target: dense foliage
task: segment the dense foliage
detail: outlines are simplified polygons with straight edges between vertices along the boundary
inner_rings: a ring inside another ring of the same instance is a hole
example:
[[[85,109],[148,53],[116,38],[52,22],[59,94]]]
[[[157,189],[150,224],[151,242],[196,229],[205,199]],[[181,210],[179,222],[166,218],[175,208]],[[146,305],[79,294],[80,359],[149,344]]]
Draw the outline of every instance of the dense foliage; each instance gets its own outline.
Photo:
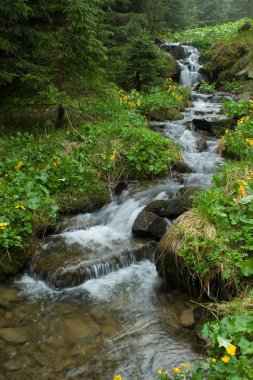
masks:
[[[0,151],[1,162],[0,167],[0,274],[9,274],[18,270],[19,265],[12,265],[13,258],[21,260],[20,267],[23,262],[23,257],[13,254],[14,249],[26,247],[26,238],[36,232],[41,232],[50,226],[54,226],[59,212],[78,212],[91,209],[105,203],[109,198],[107,186],[114,187],[121,178],[149,177],[165,174],[169,171],[171,164],[181,158],[179,148],[169,140],[148,129],[146,119],[139,112],[142,100],[149,96],[135,91],[129,94],[120,92],[116,97],[105,101],[97,98],[86,103],[85,111],[92,123],[87,123],[77,129],[70,124],[67,130],[36,136],[32,134],[19,132],[15,135],[8,138],[4,135]],[[170,94],[167,94],[169,108],[171,106]]]

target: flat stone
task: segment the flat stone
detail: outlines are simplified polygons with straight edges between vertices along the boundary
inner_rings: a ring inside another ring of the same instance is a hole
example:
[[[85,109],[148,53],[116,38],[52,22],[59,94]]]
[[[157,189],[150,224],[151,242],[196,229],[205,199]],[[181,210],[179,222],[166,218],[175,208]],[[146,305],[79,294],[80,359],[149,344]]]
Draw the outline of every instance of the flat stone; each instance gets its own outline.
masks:
[[[8,342],[8,343],[17,344],[22,344],[26,342],[27,342],[28,339],[23,328],[1,328],[0,331],[0,339],[2,339]]]
[[[69,333],[69,337],[74,341],[78,340],[83,339],[86,341],[92,341],[97,335],[101,333],[101,329],[100,328],[96,323],[91,321],[91,319],[87,324],[87,321],[80,319],[76,318],[72,318],[64,321],[64,325],[66,329],[67,329]]]
[[[179,317],[180,323],[183,327],[189,328],[193,328],[195,324],[193,309],[192,308],[188,308],[188,309],[183,310]]]

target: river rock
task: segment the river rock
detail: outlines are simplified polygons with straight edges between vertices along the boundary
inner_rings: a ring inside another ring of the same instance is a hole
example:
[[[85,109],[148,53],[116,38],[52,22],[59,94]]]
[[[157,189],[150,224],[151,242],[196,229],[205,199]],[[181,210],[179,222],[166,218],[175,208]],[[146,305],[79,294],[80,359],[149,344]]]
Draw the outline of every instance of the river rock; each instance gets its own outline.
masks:
[[[208,145],[206,139],[206,137],[202,136],[197,142],[197,148],[198,152],[202,152],[208,149]]]
[[[188,56],[185,50],[181,45],[182,44],[176,43],[168,43],[164,42],[162,45],[163,48],[167,51],[177,60],[183,59],[187,57]]]
[[[176,198],[175,199],[163,200],[156,200],[151,202],[146,206],[144,210],[147,212],[150,212],[164,218],[174,218],[179,216],[192,207],[192,197],[193,193],[197,190],[187,189]]]
[[[216,136],[218,133],[218,135],[222,135],[224,134],[226,129],[231,129],[234,125],[234,120],[231,118],[221,115],[217,115],[219,116],[201,117],[193,119],[193,124],[196,130],[199,130],[206,131],[212,135]]]
[[[63,237],[59,236],[58,238],[51,238],[47,244],[43,245],[33,258],[30,265],[29,272],[34,276],[44,281],[50,286],[57,289],[76,286],[92,278],[97,278],[112,271],[126,266],[135,261],[151,258],[156,249],[157,243],[152,241],[150,242],[134,242],[127,248],[121,246],[122,242],[118,246],[115,240],[115,249],[109,246],[104,250],[102,255],[99,246],[95,245],[91,247],[87,244],[85,247],[77,243],[71,245],[67,244]]]
[[[146,237],[151,238],[157,240],[161,239],[167,228],[167,225],[164,219],[153,213],[143,210],[137,217],[133,225],[132,230],[135,236],[142,237]]]
[[[190,173],[194,172],[193,171],[190,167],[190,166],[186,164],[186,163],[182,161],[177,161],[179,162],[175,162],[172,167],[172,170],[177,172],[181,174]]]
[[[183,310],[179,317],[180,323],[183,327],[189,328],[193,328],[195,324],[194,316],[194,312],[192,308],[188,308],[184,310]]]
[[[72,342],[78,340],[82,339],[87,343],[92,342],[95,337],[101,333],[101,329],[98,324],[91,320],[88,321],[88,324],[85,319],[79,318],[72,318],[70,319],[65,319],[64,322],[64,330],[67,330],[69,334],[68,334]]]
[[[115,186],[114,191],[115,195],[120,195],[123,191],[124,190],[126,189],[128,185],[127,184],[125,181],[121,181]]]
[[[28,339],[25,332],[23,328],[1,328],[0,331],[0,339],[2,339],[9,343],[14,344],[22,344],[26,342],[27,342]]]

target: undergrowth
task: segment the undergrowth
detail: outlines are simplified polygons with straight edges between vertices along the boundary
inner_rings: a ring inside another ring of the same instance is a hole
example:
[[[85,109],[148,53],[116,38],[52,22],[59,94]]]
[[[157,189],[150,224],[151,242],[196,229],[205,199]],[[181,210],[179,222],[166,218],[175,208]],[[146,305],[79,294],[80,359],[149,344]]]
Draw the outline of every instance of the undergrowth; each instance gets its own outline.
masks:
[[[156,93],[140,95],[134,90],[128,94],[120,92],[105,101],[99,98],[90,98],[82,101],[84,118],[81,126],[78,118],[71,121],[71,112],[67,114],[67,124],[65,130],[37,132],[33,134],[26,132],[8,136],[2,131],[2,142],[0,150],[0,275],[15,272],[17,268],[12,265],[16,250],[25,248],[30,236],[39,231],[42,233],[50,226],[54,227],[59,213],[84,212],[100,206],[106,202],[109,198],[108,186],[112,188],[122,179],[131,178],[148,178],[169,173],[171,165],[176,161],[181,159],[180,148],[169,140],[148,129],[146,117],[141,114],[141,109],[146,102],[160,104],[163,108],[166,101],[160,101],[158,89],[156,98]],[[180,105],[184,100],[180,90],[175,87],[172,93],[164,88],[159,91],[165,93],[167,104],[170,109]],[[22,254],[16,256],[22,258]]]

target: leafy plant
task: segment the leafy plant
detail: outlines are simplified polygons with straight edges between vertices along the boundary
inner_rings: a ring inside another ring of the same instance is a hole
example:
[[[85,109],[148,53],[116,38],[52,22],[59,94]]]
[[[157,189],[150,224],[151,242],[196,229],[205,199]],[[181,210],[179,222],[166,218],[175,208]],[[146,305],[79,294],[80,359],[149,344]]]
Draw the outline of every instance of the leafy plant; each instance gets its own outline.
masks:
[[[194,380],[199,380],[204,378],[213,379],[220,379],[224,380],[229,379],[239,380],[253,379],[253,373],[252,363],[253,357],[253,345],[252,341],[253,335],[253,315],[241,315],[239,316],[231,316],[225,317],[220,321],[215,321],[206,323],[203,328],[202,331],[203,338],[211,342],[211,347],[208,351],[209,357],[199,363],[196,372],[190,377]]]
[[[203,93],[211,94],[215,92],[215,85],[213,84],[209,84],[203,81],[202,80],[199,87],[199,91]]]

